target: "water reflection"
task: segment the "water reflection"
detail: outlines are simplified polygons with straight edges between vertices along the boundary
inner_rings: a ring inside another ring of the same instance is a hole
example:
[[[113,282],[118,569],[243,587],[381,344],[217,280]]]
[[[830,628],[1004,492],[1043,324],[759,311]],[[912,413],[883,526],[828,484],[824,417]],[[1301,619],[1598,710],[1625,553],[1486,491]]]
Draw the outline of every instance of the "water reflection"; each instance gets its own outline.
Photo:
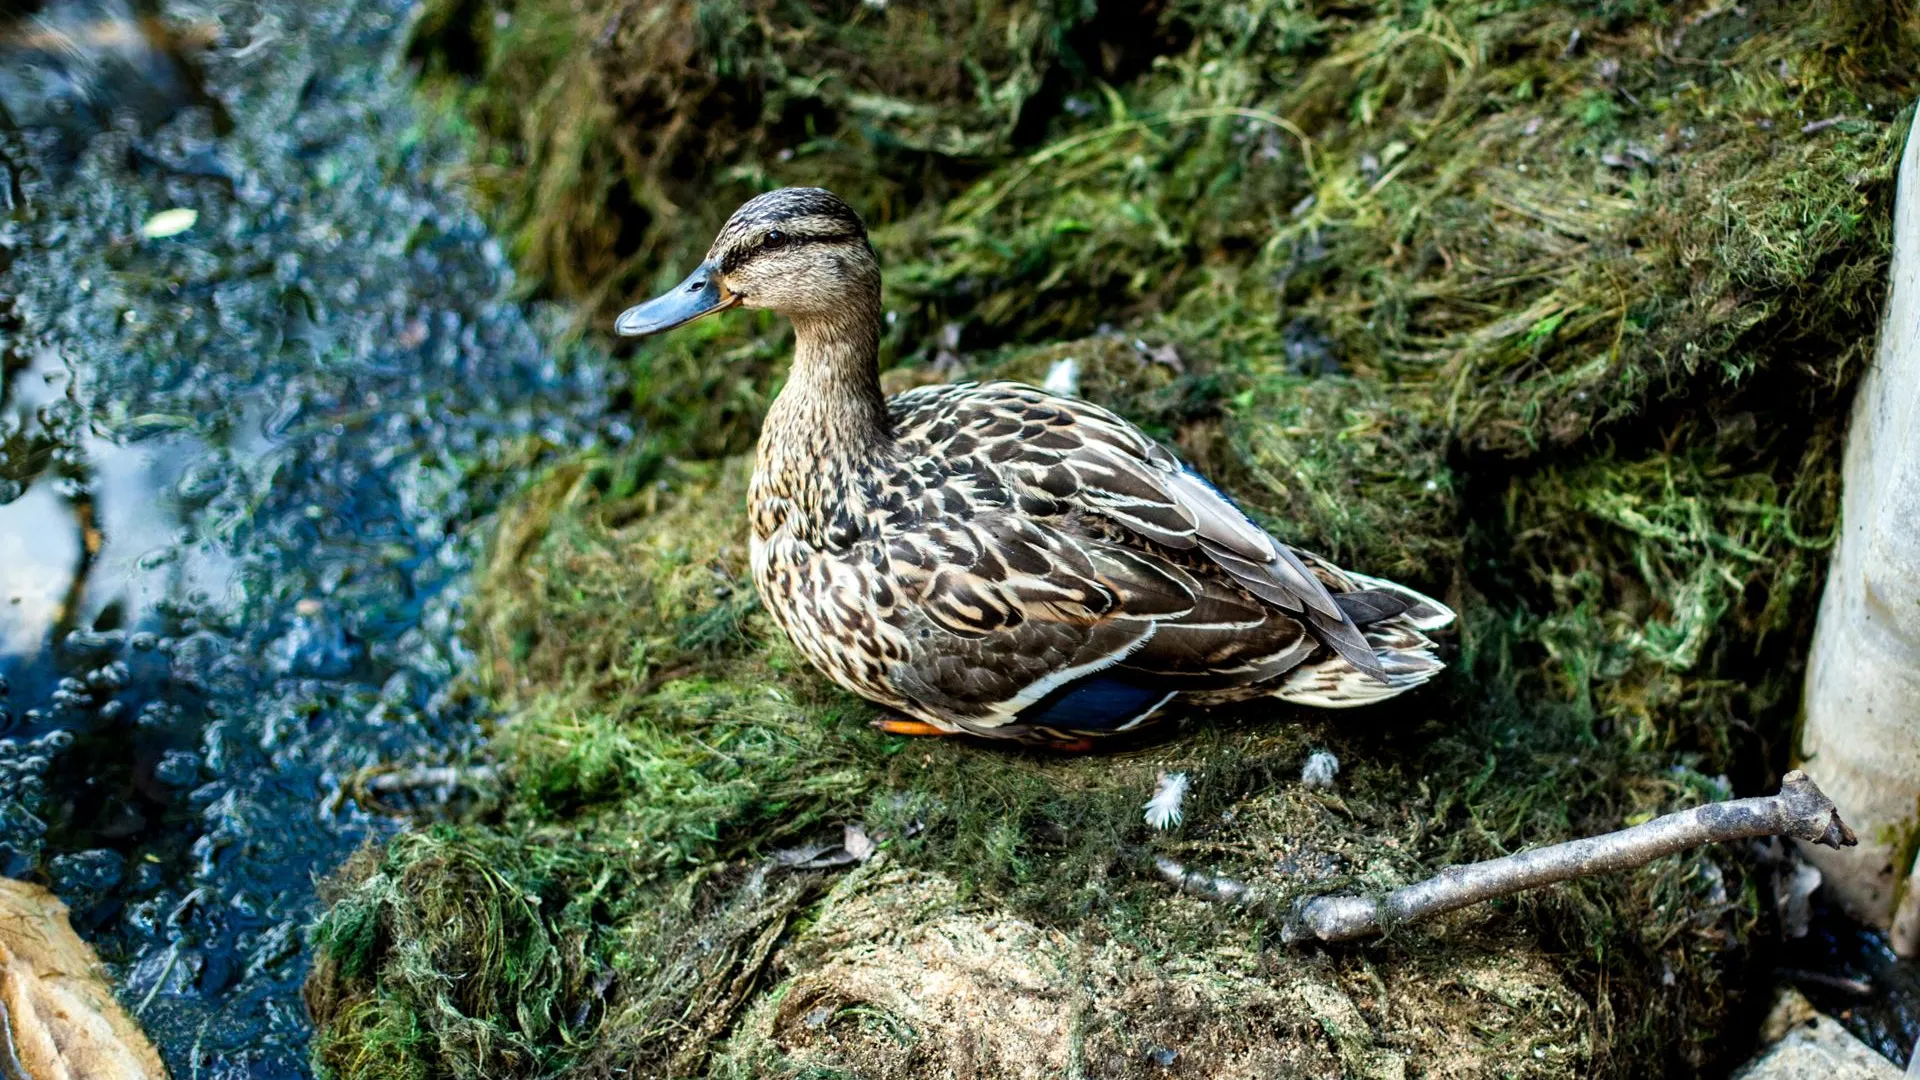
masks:
[[[17,667],[18,659],[42,652],[72,602],[71,590],[81,575],[82,545],[71,505],[54,492],[51,484],[40,484],[12,503],[0,508],[0,606],[0,655]],[[8,726],[0,723],[0,733]]]
[[[57,626],[65,622],[89,559],[88,537],[91,511],[69,497],[75,488],[71,447],[63,445],[59,405],[68,374],[51,349],[40,349],[25,364],[12,368],[0,388],[0,598],[0,658],[31,656],[42,651]]]
[[[10,669],[21,690],[35,687],[33,661],[51,657],[51,644],[77,628],[108,629],[149,624],[157,606],[166,598],[223,594],[234,564],[218,546],[197,541],[181,512],[180,487],[191,487],[190,464],[210,458],[210,448],[191,436],[149,436],[124,445],[84,419],[83,394],[56,349],[41,348],[0,386],[0,495],[23,492],[9,502],[0,497],[0,670]],[[263,436],[237,449],[240,455],[258,457],[266,453]]]

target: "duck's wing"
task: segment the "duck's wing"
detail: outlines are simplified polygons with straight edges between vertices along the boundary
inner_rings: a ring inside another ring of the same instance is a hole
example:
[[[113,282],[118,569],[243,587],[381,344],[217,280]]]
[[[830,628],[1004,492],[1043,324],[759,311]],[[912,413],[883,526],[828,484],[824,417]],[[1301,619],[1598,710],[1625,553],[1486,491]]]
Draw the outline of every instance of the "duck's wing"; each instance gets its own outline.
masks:
[[[983,733],[1043,727],[1082,734],[1126,730],[1181,691],[1219,689],[1267,681],[1301,664],[1319,647],[1301,622],[1205,575],[1191,574],[1178,557],[1165,558],[1069,531],[998,506],[963,516],[945,512],[942,496],[950,490],[936,485],[918,505],[935,510],[894,520],[887,532],[883,579],[906,642],[906,658],[889,673],[894,687],[917,704]]]
[[[1314,635],[1354,667],[1384,684],[1390,679],[1354,618],[1298,553],[1265,532],[1223,494],[1166,449],[1108,410],[1017,383],[995,383],[936,388],[895,399],[895,427],[947,462],[972,462],[984,474],[975,484],[1004,490],[1022,515],[1041,522],[1089,515],[1150,548],[1197,556],[1273,609],[1304,622]]]

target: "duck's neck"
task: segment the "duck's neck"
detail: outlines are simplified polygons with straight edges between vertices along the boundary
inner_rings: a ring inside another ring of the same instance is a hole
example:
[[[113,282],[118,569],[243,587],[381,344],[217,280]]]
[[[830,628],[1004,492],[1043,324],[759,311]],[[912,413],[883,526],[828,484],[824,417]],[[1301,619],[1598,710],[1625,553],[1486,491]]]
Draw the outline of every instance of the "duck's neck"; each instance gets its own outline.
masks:
[[[790,378],[770,408],[759,443],[756,487],[762,493],[799,502],[806,513],[815,514],[842,496],[853,474],[883,454],[891,441],[886,405],[879,381],[877,361],[880,322],[877,299],[846,315],[795,319],[796,344]]]

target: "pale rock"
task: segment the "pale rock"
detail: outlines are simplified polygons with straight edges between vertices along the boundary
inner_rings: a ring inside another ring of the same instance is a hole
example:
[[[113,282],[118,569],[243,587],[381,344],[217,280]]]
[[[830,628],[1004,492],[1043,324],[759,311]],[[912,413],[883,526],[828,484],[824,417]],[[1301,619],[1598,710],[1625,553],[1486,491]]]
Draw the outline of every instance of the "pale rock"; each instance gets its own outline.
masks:
[[[27,1080],[165,1080],[167,1073],[156,1050],[111,994],[96,954],[71,928],[65,905],[44,887],[0,877],[0,1034],[1,1072],[11,1077],[18,1071]]]
[[[1735,1074],[1735,1080],[1902,1080],[1903,1071],[1850,1034],[1835,1020],[1814,1010],[1802,995],[1790,989],[1782,993],[1763,1028],[1763,1037],[1772,1044],[1761,1055]]]
[[[1899,173],[1890,292],[1875,358],[1863,377],[1853,406],[1843,467],[1842,525],[1821,603],[1810,659],[1798,756],[1860,836],[1859,847],[1838,851],[1801,846],[1820,870],[1829,893],[1854,917],[1892,931],[1893,947],[1904,956],[1920,952],[1920,884],[1900,880],[1915,873],[1912,865],[1896,865],[1901,838],[1920,826],[1915,809],[1920,803],[1920,133],[1910,135]]]

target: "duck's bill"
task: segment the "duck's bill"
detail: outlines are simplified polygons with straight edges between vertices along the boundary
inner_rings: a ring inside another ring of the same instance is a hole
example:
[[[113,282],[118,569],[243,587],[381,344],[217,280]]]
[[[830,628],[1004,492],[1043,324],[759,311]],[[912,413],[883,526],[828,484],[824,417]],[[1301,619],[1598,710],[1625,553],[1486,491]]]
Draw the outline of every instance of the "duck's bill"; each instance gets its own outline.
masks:
[[[620,336],[643,336],[665,331],[737,305],[741,299],[718,284],[718,275],[711,266],[704,263],[671,291],[626,310],[616,320],[615,329]]]

